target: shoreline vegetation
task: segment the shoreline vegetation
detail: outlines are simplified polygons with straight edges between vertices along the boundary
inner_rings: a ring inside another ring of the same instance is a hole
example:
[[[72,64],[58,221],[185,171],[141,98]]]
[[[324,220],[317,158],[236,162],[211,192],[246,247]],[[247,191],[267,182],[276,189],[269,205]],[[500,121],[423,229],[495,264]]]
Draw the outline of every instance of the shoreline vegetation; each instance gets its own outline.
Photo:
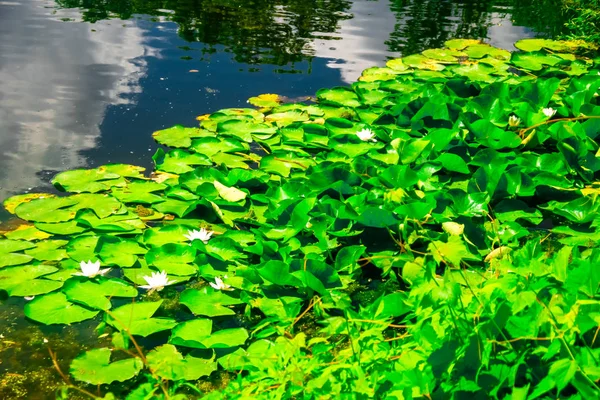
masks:
[[[430,49],[365,70],[352,86],[319,89],[312,103],[283,103],[279,95],[265,94],[248,99],[253,108],[224,109],[198,117],[199,127],[175,126],[152,134],[161,147],[153,157],[156,168],[151,173],[132,165],[118,164],[60,172],[52,182],[65,196],[40,193],[12,196],[3,206],[23,223],[0,239],[0,288],[40,331],[84,326],[99,339],[72,355],[60,337],[34,341],[51,356],[32,367],[55,368],[63,381],[56,398],[147,399],[187,399],[488,398],[504,399],[597,398],[600,393],[599,219],[600,121],[600,63],[596,46],[580,41],[520,40],[513,53],[470,39],[454,39],[440,49]],[[19,336],[3,340],[4,351],[19,349]],[[12,359],[13,375],[36,374]],[[2,385],[0,396],[8,398],[23,387]]]

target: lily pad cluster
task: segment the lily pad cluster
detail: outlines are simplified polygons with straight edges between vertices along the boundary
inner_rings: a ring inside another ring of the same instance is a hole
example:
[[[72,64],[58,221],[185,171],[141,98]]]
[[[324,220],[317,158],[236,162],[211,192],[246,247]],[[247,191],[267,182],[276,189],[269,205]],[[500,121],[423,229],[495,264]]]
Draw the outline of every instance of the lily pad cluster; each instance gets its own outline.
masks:
[[[72,362],[71,373],[76,380],[95,385],[126,381],[144,373],[144,381],[127,398],[166,398],[160,382],[207,382],[215,371],[244,372],[206,398],[339,398],[343,396],[398,398],[489,396],[495,398],[598,397],[600,372],[598,270],[600,167],[600,69],[594,48],[584,43],[536,39],[519,41],[513,54],[473,40],[450,40],[445,47],[390,61],[382,68],[368,68],[352,86],[318,90],[315,103],[283,104],[277,96],[264,95],[249,99],[257,108],[226,109],[199,117],[199,127],[177,126],[153,133],[156,141],[165,146],[152,157],[157,168],[148,176],[141,167],[117,164],[59,173],[52,183],[70,195],[28,194],[6,199],[5,208],[27,223],[0,239],[0,288],[11,296],[36,297],[25,305],[25,316],[42,324],[71,324],[94,318],[128,356],[111,361],[111,348],[90,349]],[[152,335],[151,346],[141,349],[136,342]],[[194,385],[172,386],[180,395]]]

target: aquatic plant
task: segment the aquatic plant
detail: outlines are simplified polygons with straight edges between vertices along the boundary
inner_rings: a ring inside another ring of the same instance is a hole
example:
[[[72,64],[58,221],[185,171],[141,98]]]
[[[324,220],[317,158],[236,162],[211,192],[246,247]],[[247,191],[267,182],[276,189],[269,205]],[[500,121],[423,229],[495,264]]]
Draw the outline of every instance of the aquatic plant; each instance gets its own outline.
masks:
[[[598,397],[600,375],[598,242],[600,102],[600,70],[593,45],[537,39],[519,41],[514,54],[470,39],[446,41],[446,47],[389,61],[384,68],[368,68],[352,86],[319,89],[315,104],[282,104],[276,96],[258,96],[248,101],[260,109],[226,109],[198,117],[199,127],[176,126],[153,133],[157,142],[166,146],[153,156],[156,168],[148,177],[140,167],[119,164],[62,172],[52,180],[56,187],[74,194],[58,197],[51,194],[25,194],[6,199],[5,208],[27,222],[0,241],[0,288],[12,297],[36,296],[24,306],[25,316],[41,324],[73,324],[95,318],[99,336],[111,335],[113,345],[87,350],[72,361],[69,375],[82,384],[99,385],[108,398],[296,398],[456,398],[478,396],[497,398]],[[112,271],[93,279],[77,276],[83,260],[97,260]],[[75,389],[96,397],[61,371],[66,384],[62,399]],[[137,291],[140,286],[164,290]]]

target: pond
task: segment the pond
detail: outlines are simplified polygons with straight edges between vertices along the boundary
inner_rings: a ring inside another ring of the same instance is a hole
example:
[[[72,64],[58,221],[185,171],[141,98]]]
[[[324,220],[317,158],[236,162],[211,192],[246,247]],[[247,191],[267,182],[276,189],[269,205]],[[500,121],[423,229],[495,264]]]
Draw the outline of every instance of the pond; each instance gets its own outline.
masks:
[[[49,181],[60,171],[99,166],[108,163],[128,163],[153,169],[152,156],[158,147],[151,133],[178,124],[196,126],[198,116],[224,108],[245,106],[248,98],[264,93],[276,93],[291,101],[312,96],[322,87],[345,86],[356,80],[365,68],[384,65],[390,59],[442,46],[446,40],[457,37],[481,39],[495,46],[512,50],[514,42],[522,38],[556,35],[563,23],[551,8],[515,7],[513,1],[367,0],[332,0],[180,1],[0,0],[0,201],[14,194],[45,191],[55,192]],[[49,341],[64,372],[68,370],[69,362],[84,350],[109,343],[109,338],[97,339],[96,320],[75,326],[38,326],[21,315],[25,301],[19,297],[1,298],[0,310],[0,398],[53,399],[58,379],[45,345]],[[9,214],[2,210],[0,220],[9,220]]]
[[[92,167],[111,162],[151,166],[151,156],[157,147],[151,136],[152,132],[175,124],[196,125],[195,117],[225,107],[243,106],[249,97],[263,93],[276,93],[292,99],[313,95],[319,88],[347,84],[355,80],[366,67],[383,65],[388,59],[442,46],[445,40],[454,37],[480,38],[495,46],[510,49],[515,41],[522,38],[555,33],[562,23],[551,10],[523,6],[513,9],[511,1],[332,0],[180,1],[0,0],[0,125],[0,201],[16,193],[53,190],[48,182],[57,173],[66,169]],[[0,220],[8,218],[3,210]],[[548,26],[537,26],[545,20]]]

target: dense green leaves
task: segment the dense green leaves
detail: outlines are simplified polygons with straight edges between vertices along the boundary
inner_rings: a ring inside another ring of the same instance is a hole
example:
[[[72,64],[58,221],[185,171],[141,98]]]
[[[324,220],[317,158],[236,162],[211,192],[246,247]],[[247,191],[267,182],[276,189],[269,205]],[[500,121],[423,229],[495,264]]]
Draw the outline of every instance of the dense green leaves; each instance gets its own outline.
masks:
[[[453,39],[443,47],[388,62],[385,68],[369,68],[352,86],[318,90],[315,104],[282,104],[278,96],[257,96],[250,101],[262,109],[224,109],[200,118],[200,128],[174,127],[153,133],[159,143],[177,148],[156,151],[156,172],[145,178],[140,167],[121,165],[63,172],[54,178],[55,186],[78,194],[58,198],[46,194],[17,196],[5,201],[6,209],[32,224],[9,233],[0,242],[0,289],[10,296],[39,296],[25,305],[25,315],[42,324],[70,324],[102,315],[99,331],[112,333],[113,346],[142,353],[111,363],[108,349],[91,350],[72,362],[73,377],[95,385],[130,379],[144,368],[151,372],[131,396],[154,396],[163,380],[172,380],[174,394],[183,382],[207,377],[218,368],[244,373],[213,393],[234,398],[315,398],[340,393],[367,398],[461,398],[466,396],[503,398],[567,397],[579,392],[590,398],[599,397],[597,334],[600,310],[598,266],[600,169],[598,137],[598,61],[585,45],[537,39],[517,42],[518,51],[511,53],[470,39]],[[80,276],[80,261],[96,262],[111,270],[102,276]]]

